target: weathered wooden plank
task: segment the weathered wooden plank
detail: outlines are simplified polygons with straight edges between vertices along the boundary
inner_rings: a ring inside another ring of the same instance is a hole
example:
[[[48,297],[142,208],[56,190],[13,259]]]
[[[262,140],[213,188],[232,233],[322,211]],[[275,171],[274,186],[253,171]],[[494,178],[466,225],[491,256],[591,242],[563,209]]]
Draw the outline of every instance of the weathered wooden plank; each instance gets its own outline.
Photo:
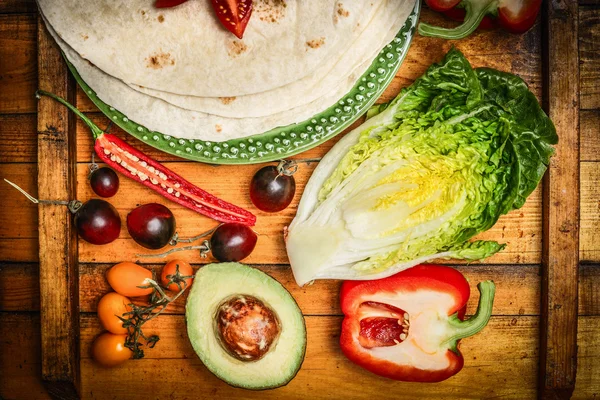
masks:
[[[470,283],[472,296],[469,303],[469,310],[476,310],[478,299],[477,283],[490,279],[496,281],[497,289],[494,307],[494,315],[537,315],[539,311],[539,266],[531,265],[471,265],[456,267],[466,276]],[[312,285],[300,288],[295,282],[289,265],[256,265],[254,266],[274,277],[292,294],[305,315],[341,315],[338,300],[338,295],[341,282],[329,280],[323,281],[317,281]],[[103,295],[112,290],[105,279],[105,272],[113,264],[80,264],[80,311],[85,312],[95,312],[98,302]],[[164,312],[170,314],[183,314],[187,295],[185,294]],[[158,273],[163,264],[144,266]],[[201,265],[193,265],[196,270]]]
[[[42,378],[48,385],[49,391],[54,398],[76,398],[79,379],[78,350],[77,344],[79,328],[78,298],[72,294],[78,292],[77,257],[77,240],[68,209],[62,205],[40,205],[38,209],[39,221],[39,252],[42,358]],[[44,200],[62,200],[74,198],[76,189],[74,124],[65,107],[48,98],[42,98],[38,104],[38,195]],[[66,98],[72,91],[67,69],[59,50],[47,32],[40,18],[38,26],[38,59],[40,88]]]
[[[598,339],[598,332],[600,332],[600,316],[586,317],[580,316],[578,326],[578,368],[576,384],[572,399],[575,400],[583,400],[596,399],[600,394],[600,342]]]
[[[547,41],[545,55],[545,62],[547,81],[545,85],[548,113],[556,127],[560,140],[556,148],[556,155],[552,158],[545,181],[542,265],[542,291],[539,390],[539,398],[551,398],[568,399],[574,391],[577,363],[577,334],[579,242],[579,70],[578,43],[578,7],[576,2],[546,2],[544,8],[547,16],[545,28]]]
[[[38,10],[35,1],[36,0],[3,0],[0,4],[0,14],[21,13],[34,13]]]
[[[36,32],[36,16],[32,14],[15,14],[11,15],[0,15],[0,114],[9,113],[28,113],[35,112],[36,106],[33,95],[37,87]]]
[[[39,269],[38,264],[33,263],[21,264],[8,263],[1,260],[0,265],[0,312],[11,311],[38,311],[40,298],[39,295]]]
[[[0,163],[35,163],[37,159],[37,134],[36,129],[37,120],[35,114],[0,114],[0,136],[3,140],[0,140]]]
[[[36,181],[36,164],[0,164],[0,198],[0,208],[11,212],[2,212],[0,215],[0,238],[3,239],[13,238],[18,239],[33,238],[37,239],[38,235],[37,230],[38,221],[37,206],[29,201],[15,189],[6,183],[3,179],[8,179],[21,187],[33,196],[37,196],[38,191]],[[10,257],[9,253],[2,253],[3,256]],[[19,220],[19,224],[14,222]]]
[[[39,315],[31,313],[8,313],[0,312],[0,398],[7,400],[32,399],[41,400],[50,398],[43,385],[40,375],[41,364],[40,353],[40,330]]]
[[[580,226],[580,255],[581,261],[590,262],[600,262],[600,162],[583,162],[580,164],[581,170],[581,203]]]
[[[255,229],[259,236],[257,247],[245,261],[249,263],[284,264],[288,263],[283,240],[283,228],[289,224],[295,214],[300,197],[306,183],[316,164],[302,166],[295,176],[297,185],[295,198],[287,209],[279,213],[265,213],[258,210],[252,205],[248,193],[248,186],[252,176],[261,166],[254,165],[238,166],[214,166],[203,164],[182,162],[166,163],[167,166],[191,182],[224,199],[254,212],[258,217]],[[480,239],[500,241],[507,244],[507,249],[484,261],[491,264],[498,263],[539,264],[541,260],[541,192],[537,189],[528,200],[522,209],[513,211],[502,217],[492,229],[477,236]],[[151,190],[136,182],[121,176],[119,192],[110,201],[115,205],[124,221],[128,213],[140,204],[155,202],[166,204],[173,212],[177,220],[177,227],[180,237],[191,237],[208,230],[216,225],[214,221],[174,203],[168,202]],[[139,246],[130,238],[124,224],[119,238],[110,245],[101,247],[80,241],[79,246],[79,261],[84,262],[117,262],[125,260],[136,260],[136,254],[158,254],[165,250],[151,251]],[[87,182],[88,166],[84,164],[78,164],[78,197],[82,202],[94,196]],[[210,258],[201,260],[196,252],[172,253],[167,259],[178,257],[191,257],[195,254],[194,262],[211,262]],[[159,262],[163,259],[145,258],[144,262]]]
[[[580,114],[581,156],[581,161],[600,161],[600,108],[596,110],[586,110],[581,112]],[[583,173],[581,179],[583,183],[588,177]]]
[[[600,80],[600,57],[597,56],[600,54],[600,13],[596,7],[581,7],[579,11],[579,46],[581,94],[580,92],[581,109],[600,109],[600,86],[598,83]]]
[[[578,310],[579,316],[600,316],[600,265],[596,264],[591,265],[581,265],[579,271],[579,308]]]
[[[221,398],[225,399],[260,398],[332,398],[390,398],[486,398],[499,397],[513,399],[532,398],[535,394],[538,346],[538,325],[536,317],[493,317],[487,327],[479,334],[461,341],[461,349],[465,357],[465,366],[462,372],[447,381],[434,384],[417,384],[392,381],[369,373],[348,361],[340,351],[338,342],[341,317],[307,317],[308,346],[305,360],[299,374],[286,387],[260,392],[235,389],[218,380],[205,369],[193,352],[187,339],[184,316],[163,316],[150,322],[148,331],[162,334],[161,340],[154,349],[148,350],[146,359],[130,361],[112,370],[97,367],[89,357],[88,351],[91,341],[101,330],[95,315],[81,314],[82,396],[97,399],[112,398],[147,399],[150,392],[154,398]],[[156,379],[157,371],[164,371],[168,379]]]

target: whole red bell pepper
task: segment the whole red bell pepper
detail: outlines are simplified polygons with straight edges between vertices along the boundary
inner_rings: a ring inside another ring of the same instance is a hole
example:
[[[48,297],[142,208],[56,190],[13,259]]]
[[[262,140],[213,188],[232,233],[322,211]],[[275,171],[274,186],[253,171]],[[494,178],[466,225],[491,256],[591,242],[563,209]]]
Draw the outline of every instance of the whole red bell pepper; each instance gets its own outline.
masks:
[[[461,273],[450,267],[431,265],[419,265],[384,279],[365,281],[345,281],[341,290],[341,307],[345,317],[342,324],[340,342],[343,353],[354,363],[376,374],[396,380],[419,382],[438,382],[453,376],[462,369],[464,362],[458,347],[459,340],[475,334],[485,327],[491,315],[496,285],[491,281],[485,281],[478,284],[480,295],[478,310],[469,320],[463,320],[465,308],[470,294],[469,284]]]
[[[462,24],[454,28],[442,28],[423,23],[419,24],[418,30],[421,35],[437,37],[448,39],[461,39],[471,34],[484,20],[486,27],[491,27],[496,23],[509,32],[522,33],[530,29],[535,22],[541,6],[541,0],[426,0],[426,4],[433,10],[447,14],[452,18],[456,18],[460,13],[459,9],[464,9],[464,19]]]

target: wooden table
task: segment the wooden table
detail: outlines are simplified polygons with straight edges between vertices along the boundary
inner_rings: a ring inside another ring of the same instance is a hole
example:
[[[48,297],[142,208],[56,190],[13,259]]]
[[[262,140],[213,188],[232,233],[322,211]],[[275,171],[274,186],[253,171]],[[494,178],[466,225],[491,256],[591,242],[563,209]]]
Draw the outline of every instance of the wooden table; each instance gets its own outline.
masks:
[[[324,281],[302,289],[295,286],[285,255],[280,231],[293,217],[301,190],[315,165],[301,168],[297,176],[298,194],[290,209],[276,215],[258,214],[259,245],[247,261],[274,276],[292,292],[306,316],[309,343],[302,371],[287,387],[275,391],[249,392],[231,388],[215,378],[201,365],[186,338],[182,301],[177,303],[148,327],[161,335],[161,342],[142,360],[129,362],[119,369],[108,370],[96,367],[89,357],[89,345],[101,329],[94,313],[97,301],[109,289],[102,273],[115,262],[130,260],[140,251],[124,230],[114,244],[100,248],[79,242],[79,301],[81,394],[83,398],[195,398],[204,396],[289,398],[294,397],[328,398],[351,397],[461,398],[534,398],[538,392],[538,374],[540,362],[541,287],[543,244],[542,189],[536,190],[522,209],[510,213],[480,237],[507,242],[507,249],[479,265],[457,266],[473,283],[492,278],[498,287],[494,314],[487,328],[480,334],[463,341],[461,348],[465,356],[465,368],[459,375],[443,383],[430,385],[397,383],[373,376],[346,361],[337,346],[341,318],[337,295],[339,282]],[[573,398],[590,399],[600,395],[600,243],[600,5],[593,0],[581,0],[578,8],[579,104],[581,137],[580,176],[579,294],[577,379]],[[38,209],[4,184],[0,186],[0,399],[49,398],[41,380]],[[18,183],[33,195],[37,195],[38,157],[37,104],[33,94],[38,86],[37,44],[38,21],[33,0],[4,0],[0,6],[0,176]],[[543,92],[542,19],[526,35],[507,35],[500,31],[478,33],[455,44],[475,66],[489,66],[519,74],[544,104],[564,97],[561,93]],[[113,132],[165,163],[178,173],[221,197],[253,210],[246,187],[257,166],[219,167],[188,162],[150,149],[113,128]],[[388,101],[444,54],[450,46],[448,41],[416,37],[403,67],[380,101]],[[76,128],[77,179],[76,192],[81,201],[93,197],[86,179],[92,148],[89,131],[78,121]],[[141,203],[163,200],[131,180],[121,179],[121,189],[113,201],[122,215]],[[213,225],[211,221],[173,204],[168,204],[177,216],[180,236],[192,236]],[[75,103],[103,128],[109,124],[79,90]],[[335,139],[301,156],[320,157],[335,143]],[[205,262],[192,252],[183,255],[195,263]],[[438,16],[425,10],[422,18],[438,21]],[[553,368],[549,361],[541,359],[546,368]],[[468,307],[473,310],[476,296]]]

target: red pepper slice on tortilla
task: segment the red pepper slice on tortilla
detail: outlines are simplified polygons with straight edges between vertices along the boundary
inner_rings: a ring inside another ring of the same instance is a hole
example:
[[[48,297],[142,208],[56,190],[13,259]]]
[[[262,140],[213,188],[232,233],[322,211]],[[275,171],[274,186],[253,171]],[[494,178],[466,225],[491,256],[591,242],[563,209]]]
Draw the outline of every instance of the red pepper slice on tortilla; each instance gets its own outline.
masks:
[[[60,97],[39,89],[36,96],[45,95],[50,97],[64,105],[76,114],[90,129],[95,140],[94,149],[96,154],[113,169],[153,190],[162,196],[194,211],[223,223],[232,222],[250,226],[255,225],[256,218],[253,214],[246,210],[216,197],[186,180],[176,173],[130,145],[116,136],[104,132],[88,118],[72,105]]]
[[[433,10],[449,14],[452,18],[456,18],[456,9],[464,9],[465,15],[462,24],[454,28],[442,28],[423,23],[419,24],[418,30],[421,35],[453,39],[461,39],[467,36],[477,29],[485,18],[488,18],[487,25],[491,22],[496,22],[505,30],[515,33],[523,33],[530,29],[535,22],[541,6],[541,0],[426,0],[427,5]]]
[[[224,27],[240,39],[242,39],[245,30],[251,15],[253,7],[252,0],[211,0],[212,5],[219,20]],[[155,7],[160,8],[165,8],[174,7],[186,2],[187,0],[156,0]]]
[[[245,30],[250,18],[253,8],[252,0],[211,0],[214,9],[222,25],[240,39],[242,39]]]
[[[396,380],[419,382],[438,382],[453,376],[463,368],[464,360],[458,348],[458,340],[476,334],[486,326],[491,315],[496,285],[491,280],[479,283],[480,298],[477,312],[467,320],[463,320],[465,307],[470,295],[469,284],[461,273],[450,267],[431,265],[419,265],[384,279],[365,281],[345,281],[341,290],[341,307],[345,317],[342,323],[340,342],[343,353],[354,363],[376,374]]]

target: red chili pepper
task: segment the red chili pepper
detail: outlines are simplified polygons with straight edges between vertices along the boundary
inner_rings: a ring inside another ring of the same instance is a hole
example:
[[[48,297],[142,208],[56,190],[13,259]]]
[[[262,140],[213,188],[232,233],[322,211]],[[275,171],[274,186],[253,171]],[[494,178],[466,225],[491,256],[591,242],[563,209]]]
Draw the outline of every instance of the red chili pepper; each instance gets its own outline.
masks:
[[[448,39],[461,39],[469,35],[481,24],[484,19],[488,18],[487,26],[492,22],[497,23],[506,30],[515,33],[522,33],[530,29],[535,22],[541,6],[541,0],[426,0],[427,5],[432,9],[446,14],[450,14],[451,18],[456,18],[456,9],[465,9],[464,22],[456,28],[445,28],[437,27],[424,23],[419,24],[418,30],[421,35],[437,37]]]
[[[438,382],[453,376],[463,368],[464,360],[457,346],[460,339],[473,335],[485,327],[491,315],[495,290],[493,281],[480,282],[478,286],[480,293],[479,306],[474,316],[463,322],[464,310],[470,294],[469,284],[461,273],[450,267],[430,265],[419,265],[384,279],[367,281],[345,281],[341,290],[341,306],[345,317],[343,321],[340,342],[343,353],[354,363],[376,374],[396,380],[420,382]]]
[[[95,140],[94,148],[97,155],[112,168],[150,188],[166,198],[192,210],[221,222],[235,222],[250,226],[255,225],[256,217],[246,210],[220,199],[189,182],[168,168],[134,148],[114,135],[105,133],[87,117],[73,106],[61,98],[47,92],[39,90],[37,95],[46,95],[58,101],[67,107],[82,119],[91,130]]]
[[[253,8],[252,0],[211,0],[214,9],[222,25],[240,39],[242,39],[245,30],[250,18]]]

